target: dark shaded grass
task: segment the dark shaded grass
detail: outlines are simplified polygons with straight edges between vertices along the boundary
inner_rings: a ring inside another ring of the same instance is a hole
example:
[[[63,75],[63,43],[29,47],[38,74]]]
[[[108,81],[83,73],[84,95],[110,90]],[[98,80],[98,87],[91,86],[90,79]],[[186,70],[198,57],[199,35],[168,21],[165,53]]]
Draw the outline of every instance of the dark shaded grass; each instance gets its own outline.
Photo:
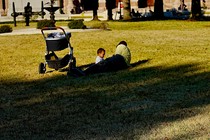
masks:
[[[1,91],[8,89],[10,94],[1,93],[1,109],[0,113],[1,119],[0,135],[1,139],[105,139],[109,138],[124,139],[130,139],[135,138],[135,129],[143,130],[137,134],[139,135],[144,134],[152,128],[162,123],[172,122],[194,116],[200,113],[200,108],[210,103],[210,91],[209,87],[210,83],[210,72],[196,73],[200,64],[196,63],[169,67],[159,66],[146,68],[132,69],[118,72],[103,74],[99,74],[86,77],[76,78],[62,76],[58,76],[53,78],[29,82],[18,82],[6,81],[1,84]],[[193,136],[196,132],[192,132],[187,137]]]

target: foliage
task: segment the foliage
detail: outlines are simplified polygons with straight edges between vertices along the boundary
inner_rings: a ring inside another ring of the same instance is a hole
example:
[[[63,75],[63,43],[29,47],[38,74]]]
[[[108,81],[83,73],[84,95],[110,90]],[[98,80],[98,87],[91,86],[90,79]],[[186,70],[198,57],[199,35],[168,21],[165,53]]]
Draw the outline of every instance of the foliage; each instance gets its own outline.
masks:
[[[69,21],[68,26],[70,29],[85,29],[86,27],[83,22],[84,20],[79,19],[77,20],[73,20]]]
[[[3,33],[12,32],[12,27],[9,25],[3,25],[1,26],[0,27],[0,33]]]
[[[101,29],[105,30],[109,29],[109,24],[108,23],[103,21],[104,22],[98,21],[92,21],[88,23],[88,28],[95,29]]]
[[[41,20],[37,22],[37,29],[42,29],[44,27],[55,27],[55,23],[53,21],[49,20]]]

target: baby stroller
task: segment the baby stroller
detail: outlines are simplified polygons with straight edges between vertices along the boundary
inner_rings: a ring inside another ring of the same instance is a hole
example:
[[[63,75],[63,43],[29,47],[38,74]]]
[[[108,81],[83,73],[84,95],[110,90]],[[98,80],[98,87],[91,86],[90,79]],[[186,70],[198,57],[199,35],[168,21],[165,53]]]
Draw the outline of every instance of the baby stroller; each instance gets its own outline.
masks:
[[[58,70],[62,68],[67,67],[68,72],[69,71],[73,68],[76,67],[76,59],[73,55],[73,47],[71,47],[70,41],[71,33],[66,33],[63,28],[59,27],[46,27],[40,30],[44,38],[46,43],[45,62],[39,64],[39,72],[40,74],[44,74],[46,71],[46,65],[48,65],[48,67],[53,69]],[[65,49],[69,49],[69,53],[64,56],[63,58],[59,58],[55,53],[57,51],[61,51]],[[48,29],[48,32],[52,30],[60,30],[63,32],[55,32],[47,34],[46,33]]]

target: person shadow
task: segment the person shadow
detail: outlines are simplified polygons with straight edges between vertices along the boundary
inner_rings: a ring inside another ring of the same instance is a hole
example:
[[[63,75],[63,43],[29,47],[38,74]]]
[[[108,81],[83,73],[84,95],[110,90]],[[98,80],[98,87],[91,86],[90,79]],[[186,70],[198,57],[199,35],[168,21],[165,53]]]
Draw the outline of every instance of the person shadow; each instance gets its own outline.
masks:
[[[131,67],[135,67],[142,64],[146,63],[152,59],[146,59],[144,60],[140,60],[136,62],[132,63],[131,62]]]
[[[132,67],[135,67],[142,64],[146,63],[152,59],[146,59],[144,60],[140,60],[130,64],[132,69]],[[76,67],[82,70],[87,68],[95,64],[96,63],[91,63],[83,65]]]

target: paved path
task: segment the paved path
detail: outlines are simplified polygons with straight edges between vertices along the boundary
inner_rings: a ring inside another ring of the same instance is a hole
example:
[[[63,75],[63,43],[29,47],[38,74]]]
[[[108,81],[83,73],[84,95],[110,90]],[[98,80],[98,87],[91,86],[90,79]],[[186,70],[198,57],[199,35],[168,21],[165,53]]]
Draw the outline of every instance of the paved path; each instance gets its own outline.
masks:
[[[29,28],[25,29],[15,29],[10,33],[0,33],[0,36],[6,36],[17,35],[32,34],[41,34],[41,30],[40,29],[32,28]],[[65,31],[66,32],[87,32],[94,31],[98,31],[101,29],[70,29],[67,27],[62,27]],[[57,32],[60,30],[55,31],[57,30],[53,31],[52,30],[48,31],[45,32]]]

